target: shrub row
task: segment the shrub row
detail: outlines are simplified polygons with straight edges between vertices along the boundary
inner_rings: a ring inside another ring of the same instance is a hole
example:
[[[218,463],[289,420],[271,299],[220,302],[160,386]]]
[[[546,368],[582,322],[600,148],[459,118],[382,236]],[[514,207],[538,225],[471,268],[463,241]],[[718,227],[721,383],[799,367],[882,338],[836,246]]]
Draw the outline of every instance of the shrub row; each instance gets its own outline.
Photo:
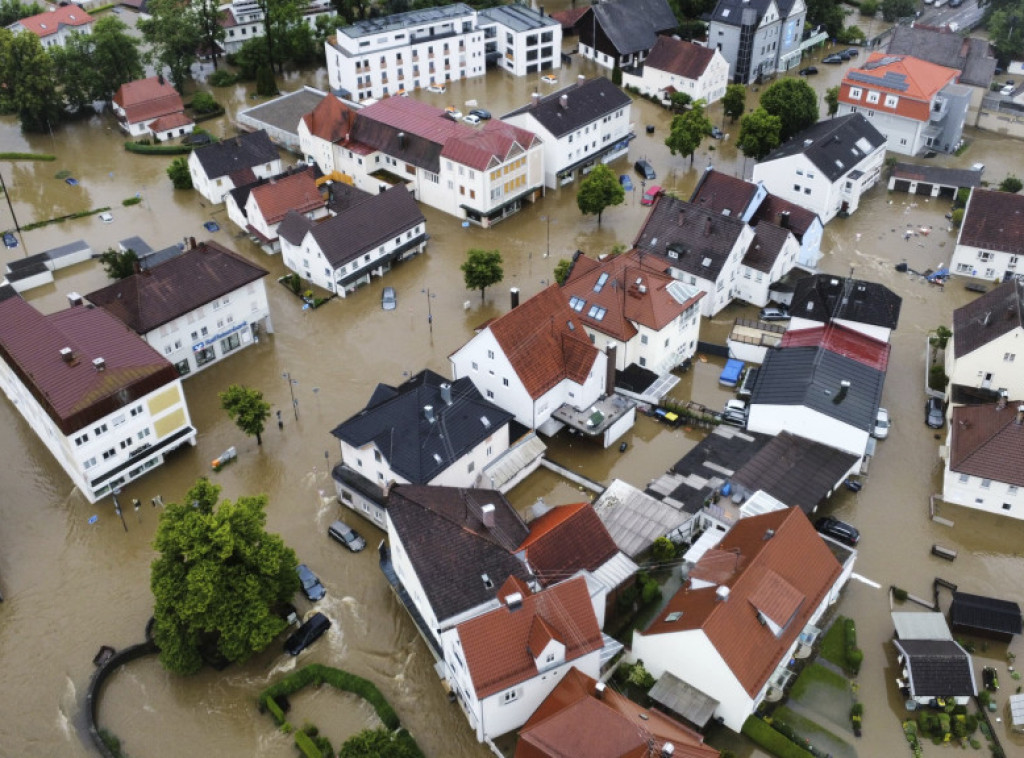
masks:
[[[854,676],[858,674],[863,660],[863,653],[857,646],[855,621],[847,617],[844,621],[845,660],[847,671]]]
[[[759,717],[751,715],[745,722],[742,728],[742,733],[768,752],[778,758],[813,758],[813,754],[793,742]]]
[[[48,161],[54,161],[57,156],[50,154],[19,152],[0,152],[0,160],[25,160]]]
[[[294,740],[296,745],[306,758],[322,758],[323,752],[304,731],[299,730],[294,733]]]
[[[30,231],[54,223],[61,223],[67,220],[81,218],[111,210],[108,206],[96,209],[81,211],[59,217],[32,223],[21,227],[21,231]]]
[[[125,151],[141,154],[171,155],[186,154],[192,151],[191,146],[187,145],[163,144],[150,144],[143,142],[124,142]]]
[[[384,697],[372,682],[347,672],[318,664],[310,664],[286,677],[263,691],[259,696],[260,703],[268,708],[267,699],[291,694],[300,690],[309,685],[317,686],[324,683],[329,684],[337,689],[359,695],[373,706],[382,722],[389,730],[396,730],[400,723],[397,715]]]
[[[139,204],[142,202],[142,198],[139,196],[133,196],[122,201],[123,206],[127,207]]]

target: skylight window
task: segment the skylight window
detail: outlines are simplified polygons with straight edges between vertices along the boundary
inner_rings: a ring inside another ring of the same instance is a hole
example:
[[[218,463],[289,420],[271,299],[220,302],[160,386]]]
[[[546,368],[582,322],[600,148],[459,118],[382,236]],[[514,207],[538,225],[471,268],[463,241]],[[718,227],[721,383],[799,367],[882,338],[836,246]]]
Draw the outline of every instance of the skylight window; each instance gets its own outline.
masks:
[[[596,293],[601,291],[606,283],[609,277],[608,273],[604,271],[600,276],[598,280],[594,286],[593,291]]]
[[[595,305],[590,308],[588,313],[588,317],[598,321],[603,320],[606,313],[606,309],[596,305]]]
[[[682,611],[677,611],[671,613],[667,615],[665,620],[668,622],[674,622],[680,620],[684,615]]]
[[[480,416],[480,420],[482,424],[485,428],[489,428],[491,427],[491,423],[489,419],[485,416]]]
[[[577,296],[574,296],[570,298],[569,304],[572,309],[580,313],[584,307],[587,301]]]

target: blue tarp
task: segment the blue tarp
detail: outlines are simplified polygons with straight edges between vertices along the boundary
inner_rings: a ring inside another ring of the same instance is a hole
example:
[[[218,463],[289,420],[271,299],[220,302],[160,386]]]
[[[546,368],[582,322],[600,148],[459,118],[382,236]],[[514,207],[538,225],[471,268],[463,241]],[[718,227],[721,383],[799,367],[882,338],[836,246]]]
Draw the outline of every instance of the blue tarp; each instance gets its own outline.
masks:
[[[736,359],[729,359],[720,376],[720,383],[731,387],[736,386],[744,367],[744,362]]]

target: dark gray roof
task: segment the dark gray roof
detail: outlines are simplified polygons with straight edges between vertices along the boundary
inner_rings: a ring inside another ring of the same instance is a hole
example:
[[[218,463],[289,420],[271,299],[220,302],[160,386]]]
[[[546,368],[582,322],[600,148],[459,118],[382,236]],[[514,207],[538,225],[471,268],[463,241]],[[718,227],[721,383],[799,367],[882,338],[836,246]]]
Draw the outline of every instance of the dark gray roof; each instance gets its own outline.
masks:
[[[196,157],[209,179],[225,176],[270,162],[279,158],[278,149],[273,145],[265,130],[240,135],[194,150]]]
[[[294,211],[288,211],[278,228],[278,235],[294,245],[299,245],[309,231],[332,266],[337,268],[425,221],[424,217],[411,193],[402,185],[396,185],[385,192],[340,211],[336,216],[319,221],[313,221]]]
[[[954,592],[950,612],[950,623],[955,627],[971,628],[983,632],[1005,635],[1021,634],[1022,630],[1022,616],[1019,603],[961,592]]]
[[[662,195],[655,202],[633,245],[643,255],[653,254],[672,267],[712,281],[716,280],[739,237],[746,225],[738,218],[721,214],[668,195]]]
[[[950,640],[897,640],[893,643],[906,657],[904,664],[908,671],[911,694],[916,697],[946,697],[973,696],[977,694],[977,690],[970,657],[958,643]]]
[[[85,252],[91,252],[90,245],[83,240],[79,240],[43,251],[44,253],[51,261],[55,261],[63,257],[76,255]]]
[[[528,112],[546,129],[557,138],[575,131],[631,103],[630,97],[604,77],[599,77],[569,86],[543,98],[535,105],[531,104],[511,112],[503,118]],[[567,104],[562,105],[561,98],[564,94]]]
[[[327,93],[305,85],[302,89],[282,95],[267,102],[239,112],[238,116],[250,119],[254,122],[267,125],[291,135],[297,134],[298,125],[303,116],[312,111],[321,101]]]
[[[132,250],[138,256],[142,256],[153,252],[153,248],[143,239],[139,236],[133,236],[119,241],[119,246],[125,251]]]
[[[513,553],[529,534],[527,526],[499,492],[491,490],[399,485],[391,489],[387,508],[390,521],[418,578],[435,617],[441,621],[493,600],[504,582],[512,575],[527,583],[532,578],[526,565]],[[494,506],[494,527],[485,527],[481,518],[481,508],[489,504]]]
[[[893,330],[897,329],[902,303],[902,299],[882,284],[825,274],[819,274],[800,279],[796,284],[789,312],[794,316],[826,324],[835,320],[843,320],[887,328]]]
[[[762,162],[767,162],[803,153],[830,181],[834,182],[863,160],[868,154],[886,142],[885,138],[860,112],[818,122],[794,136],[767,156]]]
[[[1024,282],[1011,280],[1003,283],[953,312],[953,341],[954,357],[958,359],[999,338],[1012,331],[1024,328]]]
[[[898,179],[906,179],[937,184],[949,187],[976,187],[981,185],[981,170],[975,169],[963,169],[949,168],[933,165],[902,163],[896,163],[892,170],[892,176]]]
[[[331,434],[356,448],[373,442],[395,473],[412,483],[427,484],[467,453],[511,420],[512,415],[482,397],[468,377],[451,382],[430,370],[424,370],[397,387],[379,384],[365,408],[336,427]],[[450,386],[450,403],[444,399],[443,385]],[[432,422],[425,411],[426,406],[432,407]]]
[[[988,42],[979,38],[963,37],[956,33],[913,26],[895,26],[886,53],[908,55],[936,64],[962,71],[959,81],[967,85],[987,87],[994,74],[996,61],[990,52]]]
[[[880,401],[885,377],[885,373],[854,359],[843,356],[821,347],[786,347],[768,350],[759,372],[751,398],[751,404],[804,406],[863,431],[871,431]],[[843,380],[851,384],[844,392],[840,391]]]
[[[518,32],[556,26],[560,23],[544,13],[543,8],[536,10],[524,5],[510,4],[508,5],[501,5],[480,10],[478,14],[478,22],[481,26],[492,22],[499,23]]]
[[[592,12],[596,13],[597,22],[618,53],[624,55],[649,50],[654,46],[658,32],[669,32],[677,27],[678,21],[666,0],[611,0],[592,6]]]
[[[761,19],[767,9],[771,4],[773,0],[719,0],[711,15],[711,20],[717,23],[733,26],[740,26],[743,13],[746,9],[754,11],[757,20]]]
[[[184,244],[179,245],[172,245],[160,250],[150,252],[143,255],[138,255],[139,266],[143,270],[148,270],[184,253]]]
[[[762,272],[770,272],[790,234],[790,231],[770,222],[760,221],[755,228],[755,236],[753,241],[742,261],[744,265]]]

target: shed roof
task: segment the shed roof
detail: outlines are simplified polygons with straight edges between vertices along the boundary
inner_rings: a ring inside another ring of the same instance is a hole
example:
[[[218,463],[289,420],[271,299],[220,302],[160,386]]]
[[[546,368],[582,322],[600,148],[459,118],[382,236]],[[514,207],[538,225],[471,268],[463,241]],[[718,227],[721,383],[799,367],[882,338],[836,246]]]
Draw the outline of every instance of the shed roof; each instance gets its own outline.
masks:
[[[954,592],[950,612],[950,621],[954,626],[971,628],[981,631],[1009,635],[1020,634],[1022,630],[1022,616],[1020,607],[1017,602],[960,592]]]
[[[905,656],[904,664],[908,672],[911,694],[915,697],[952,697],[973,696],[978,693],[970,655],[954,640],[896,640],[892,642],[899,652]]]

